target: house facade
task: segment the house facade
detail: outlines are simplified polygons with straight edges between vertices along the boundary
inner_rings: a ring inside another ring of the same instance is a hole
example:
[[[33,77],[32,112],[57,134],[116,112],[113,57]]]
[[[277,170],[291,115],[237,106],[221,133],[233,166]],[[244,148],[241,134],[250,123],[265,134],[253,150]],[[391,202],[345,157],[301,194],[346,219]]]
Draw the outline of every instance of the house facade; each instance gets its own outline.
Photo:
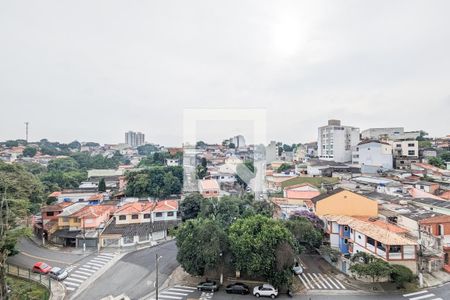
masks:
[[[312,202],[314,203],[316,215],[320,216],[329,215],[358,216],[375,217],[378,215],[378,205],[377,201],[368,198],[362,195],[340,188],[338,188],[330,192],[322,194],[316,197],[312,198]]]
[[[206,198],[219,197],[220,189],[220,187],[217,181],[213,179],[206,179],[202,180],[198,180],[198,188],[201,195]]]
[[[376,173],[380,171],[391,170],[393,167],[393,163],[392,146],[388,143],[379,141],[371,140],[367,140],[359,143],[354,149],[352,156],[352,163],[361,167],[361,173]]]

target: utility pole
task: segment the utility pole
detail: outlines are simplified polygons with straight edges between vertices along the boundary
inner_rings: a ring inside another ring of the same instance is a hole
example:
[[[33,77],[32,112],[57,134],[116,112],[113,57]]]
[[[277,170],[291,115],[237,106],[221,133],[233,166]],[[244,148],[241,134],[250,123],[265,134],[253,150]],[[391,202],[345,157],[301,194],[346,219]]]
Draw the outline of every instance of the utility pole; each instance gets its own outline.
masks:
[[[159,259],[163,258],[161,257],[163,256],[159,256],[156,252],[155,257],[156,255],[156,275],[155,286],[156,288],[155,299],[158,300],[159,292],[158,276],[159,270]]]
[[[28,132],[29,122],[25,122],[26,128],[26,141],[28,144]]]

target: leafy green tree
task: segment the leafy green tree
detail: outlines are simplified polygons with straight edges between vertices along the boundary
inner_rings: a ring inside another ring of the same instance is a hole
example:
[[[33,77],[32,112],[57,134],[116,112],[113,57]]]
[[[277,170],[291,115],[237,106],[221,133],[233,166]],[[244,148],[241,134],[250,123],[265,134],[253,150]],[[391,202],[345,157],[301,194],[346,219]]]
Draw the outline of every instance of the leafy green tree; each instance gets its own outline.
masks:
[[[78,142],[78,141],[74,141],[68,144],[68,148],[75,150],[80,150],[81,148],[81,143]]]
[[[38,163],[28,162],[24,162],[26,163],[22,163],[22,165],[26,171],[27,171],[33,174],[34,175],[39,175],[44,173],[47,171],[46,167]]]
[[[286,222],[286,226],[290,231],[293,235],[299,244],[305,246],[309,248],[318,248],[321,246],[323,238],[323,233],[319,230],[307,219],[303,217],[294,217],[287,221]]]
[[[201,219],[191,219],[184,223],[176,232],[176,243],[178,248],[177,259],[185,271],[192,275],[202,276],[207,271],[217,269],[223,257],[228,250],[228,241],[227,236],[219,223],[213,220],[199,218]]]
[[[215,198],[205,199],[201,205],[201,211],[200,215],[206,218],[210,218],[219,222],[222,228],[228,228],[234,221],[240,217],[240,205],[241,200],[237,198],[227,197],[227,198],[223,197],[219,199]]]
[[[418,142],[419,149],[420,148],[427,148],[432,147],[432,145],[431,141],[426,140],[422,140]]]
[[[68,157],[70,158],[62,158],[51,160],[48,165],[47,168],[49,172],[62,172],[77,171],[80,169],[80,165],[78,163],[75,159]]]
[[[236,147],[234,143],[229,143],[228,146],[230,149],[235,149]]]
[[[193,193],[188,195],[187,195],[180,204],[180,212],[182,220],[185,221],[191,219],[195,219],[199,215],[202,203],[205,199],[201,194],[197,193]]]
[[[271,283],[279,287],[291,285],[292,275],[289,271],[293,263],[293,256],[290,256],[291,261],[277,261],[277,255],[278,251],[289,252],[294,253],[295,245],[294,239],[292,235],[282,222],[260,215],[255,215],[243,219],[239,219],[230,226],[229,233],[230,248],[233,255],[234,266],[239,270],[255,276],[263,276],[268,279]]]
[[[207,168],[201,165],[197,165],[196,168],[196,175],[198,179],[202,179],[208,175],[209,174]]]
[[[280,166],[279,168],[278,166],[277,172],[279,173],[289,170],[293,168],[294,167],[286,163],[282,163]]]
[[[172,194],[180,194],[182,189],[183,172],[182,167],[178,166],[174,167],[162,167],[158,166],[156,167],[152,167],[136,172],[130,172],[126,175],[128,181],[126,191],[126,196],[139,197],[146,197],[148,196],[156,198],[161,198],[166,197]]]
[[[137,150],[139,155],[143,155],[147,156],[151,155],[159,150],[158,147],[152,144],[147,144],[139,146],[138,145]]]
[[[37,149],[33,147],[26,147],[23,152],[23,156],[28,157],[34,157],[36,155],[37,151]]]
[[[446,162],[450,162],[450,151],[446,151],[442,153],[439,156],[442,160]]]
[[[420,130],[419,135],[416,139],[418,141],[423,141],[427,138],[424,137],[428,136],[428,133],[422,130]]]
[[[390,275],[392,280],[396,283],[399,288],[404,288],[406,283],[411,282],[415,279],[413,272],[408,268],[402,265],[396,265],[396,264],[391,266],[391,273]]]
[[[15,246],[18,238],[31,233],[24,227],[22,222],[30,211],[37,212],[43,200],[43,190],[42,185],[36,177],[24,169],[21,165],[15,164],[6,164],[0,161],[0,299],[6,294],[6,271],[5,266],[7,257],[17,253]]]
[[[98,191],[101,192],[106,192],[106,186],[105,179],[103,178],[101,178],[98,185]]]
[[[431,165],[435,166],[435,167],[444,169],[446,168],[446,164],[444,160],[440,157],[431,157],[429,158],[428,159],[428,163]]]
[[[392,270],[390,265],[386,261],[382,260],[364,252],[357,252],[352,258],[353,263],[350,267],[350,270],[358,276],[363,277],[371,277],[373,282],[377,281],[381,277],[385,277],[390,275]]]
[[[5,142],[5,145],[7,148],[16,147],[19,145],[18,141],[14,140],[9,140]]]

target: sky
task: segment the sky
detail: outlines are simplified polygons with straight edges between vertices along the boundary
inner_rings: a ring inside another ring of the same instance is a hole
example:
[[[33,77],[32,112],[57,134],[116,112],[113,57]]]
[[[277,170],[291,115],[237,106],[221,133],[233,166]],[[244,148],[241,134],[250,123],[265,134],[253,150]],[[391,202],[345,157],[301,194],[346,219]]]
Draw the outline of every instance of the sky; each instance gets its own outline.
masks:
[[[316,1],[229,1],[186,1],[98,0],[78,1],[16,0],[0,1],[0,140],[25,138],[25,121],[30,122],[30,140],[48,139],[52,141],[69,142],[74,140],[107,143],[124,142],[124,133],[129,130],[145,132],[147,141],[170,146],[180,145],[183,140],[183,119],[186,109],[256,109],[266,111],[266,138],[291,144],[316,140],[318,126],[325,125],[329,118],[341,119],[343,124],[361,128],[403,126],[407,130],[425,130],[435,137],[450,134],[450,1]],[[197,124],[199,139],[215,142],[240,133],[252,135],[254,124],[249,120],[235,121],[210,120],[210,124],[202,119]]]

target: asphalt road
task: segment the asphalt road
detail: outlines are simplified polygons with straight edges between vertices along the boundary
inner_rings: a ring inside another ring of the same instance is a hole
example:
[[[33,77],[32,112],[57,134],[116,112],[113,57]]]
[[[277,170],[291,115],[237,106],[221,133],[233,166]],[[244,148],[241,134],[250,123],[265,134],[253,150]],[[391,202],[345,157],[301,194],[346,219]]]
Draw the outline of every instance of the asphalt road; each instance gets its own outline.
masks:
[[[123,293],[132,299],[138,299],[145,296],[154,291],[156,275],[155,268],[155,263],[156,253],[162,257],[159,261],[159,285],[161,285],[175,269],[179,265],[176,260],[177,248],[174,240],[158,246],[140,250],[127,254],[76,297],[77,300],[88,300],[99,299],[111,295],[116,296]]]
[[[7,262],[11,264],[16,265],[23,268],[32,268],[35,262],[41,261],[46,263],[52,266],[56,266],[64,268],[67,268],[68,266],[75,265],[80,261],[89,256],[89,253],[80,254],[76,254],[68,252],[47,249],[39,246],[27,238],[23,238],[19,240],[17,247],[20,253],[14,256],[8,258]]]

